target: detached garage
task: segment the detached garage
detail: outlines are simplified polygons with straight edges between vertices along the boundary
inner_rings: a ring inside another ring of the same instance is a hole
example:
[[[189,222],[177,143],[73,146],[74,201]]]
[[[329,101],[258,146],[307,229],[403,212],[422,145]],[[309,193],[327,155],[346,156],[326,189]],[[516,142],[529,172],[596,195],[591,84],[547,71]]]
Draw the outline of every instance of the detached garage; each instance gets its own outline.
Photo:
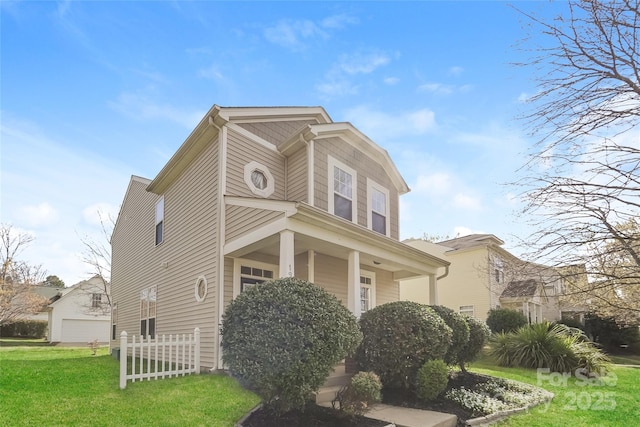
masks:
[[[64,290],[61,297],[56,301],[49,305],[49,324],[48,341],[66,343],[85,343],[97,340],[103,343],[109,343],[111,311],[109,300],[109,284],[104,282],[102,278],[97,275],[89,279]]]

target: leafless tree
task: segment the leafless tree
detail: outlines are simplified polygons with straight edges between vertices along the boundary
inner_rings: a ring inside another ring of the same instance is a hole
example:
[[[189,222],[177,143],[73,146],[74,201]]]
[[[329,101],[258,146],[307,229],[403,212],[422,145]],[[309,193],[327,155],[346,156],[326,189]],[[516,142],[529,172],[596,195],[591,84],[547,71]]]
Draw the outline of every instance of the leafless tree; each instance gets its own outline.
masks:
[[[640,299],[622,295],[624,305],[614,287],[620,279],[637,285],[640,281],[640,255],[637,241],[639,237],[623,225],[637,218],[640,212],[640,43],[640,0],[584,1],[570,0],[568,14],[549,22],[525,12],[535,31],[544,33],[544,46],[532,46],[533,58],[525,67],[535,73],[539,91],[529,98],[530,110],[525,115],[525,120],[537,142],[530,154],[529,162],[521,169],[524,177],[517,182],[527,203],[521,213],[536,230],[525,242],[532,250],[525,256],[552,265],[582,265],[589,280],[568,290],[597,308],[617,308],[613,314],[633,313],[640,314]],[[616,247],[616,257],[626,259],[626,268],[617,272],[624,275],[613,280],[603,280],[603,263],[610,253]]]
[[[80,238],[85,250],[81,253],[82,261],[90,267],[90,273],[99,277],[101,284],[98,290],[106,296],[106,305],[105,309],[111,310],[111,298],[109,290],[111,267],[111,237],[115,223],[114,219],[109,215],[103,215],[102,212],[98,212],[101,228],[101,235],[99,239],[94,238],[86,235]]]
[[[34,240],[33,236],[27,233],[17,231],[10,225],[0,224],[1,255],[0,288],[0,325],[10,324],[42,311],[46,307],[48,300],[33,291],[33,286],[43,281],[45,273],[40,265],[34,266],[17,259],[20,252]]]

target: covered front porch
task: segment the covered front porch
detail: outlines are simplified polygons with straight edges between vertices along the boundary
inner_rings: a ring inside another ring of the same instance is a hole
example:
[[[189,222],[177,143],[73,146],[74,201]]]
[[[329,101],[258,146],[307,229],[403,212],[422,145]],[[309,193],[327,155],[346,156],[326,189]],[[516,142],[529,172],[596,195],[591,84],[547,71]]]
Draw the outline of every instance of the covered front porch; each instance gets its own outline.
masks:
[[[439,268],[447,266],[448,262],[402,243],[303,203],[281,202],[239,198],[226,198],[227,204],[254,209],[258,207],[277,214],[269,222],[226,241],[223,248],[225,263],[225,302],[235,297],[247,287],[264,280],[280,277],[296,277],[310,281],[324,288],[343,302],[355,316],[359,317],[362,312],[386,302],[397,301],[399,297],[398,279],[427,276],[431,301],[437,301],[436,276]]]

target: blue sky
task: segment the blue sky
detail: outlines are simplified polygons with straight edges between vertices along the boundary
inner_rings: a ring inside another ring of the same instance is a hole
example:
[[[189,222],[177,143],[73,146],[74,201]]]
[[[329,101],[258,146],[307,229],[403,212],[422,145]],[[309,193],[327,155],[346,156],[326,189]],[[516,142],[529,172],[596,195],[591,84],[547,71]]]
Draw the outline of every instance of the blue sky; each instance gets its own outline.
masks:
[[[31,2],[1,1],[1,221],[34,235],[36,240],[23,254],[23,258],[62,278],[68,286],[88,276],[89,268],[80,262],[81,236],[99,237],[98,211],[116,216],[131,174],[153,178],[213,103],[223,106],[322,105],[334,121],[349,121],[388,151],[412,191],[401,198],[401,238],[420,237],[424,234],[455,237],[473,232],[495,233],[515,252],[513,235],[525,238],[529,231],[513,214],[519,199],[505,183],[513,181],[531,142],[517,115],[525,112],[523,100],[536,90],[531,69],[510,65],[527,59],[527,53],[516,47],[527,35],[526,20],[506,2],[192,2],[150,1],[128,2]],[[549,17],[564,11],[564,2],[514,2],[519,9]],[[542,42],[534,32],[532,43]]]

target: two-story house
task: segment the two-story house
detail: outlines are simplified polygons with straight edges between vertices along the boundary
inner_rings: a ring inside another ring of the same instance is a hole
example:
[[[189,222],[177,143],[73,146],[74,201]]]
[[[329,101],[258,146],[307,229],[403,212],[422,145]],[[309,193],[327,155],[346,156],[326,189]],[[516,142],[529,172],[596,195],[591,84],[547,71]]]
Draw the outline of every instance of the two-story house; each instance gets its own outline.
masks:
[[[533,323],[561,320],[561,308],[559,297],[562,293],[563,277],[557,269],[521,260],[503,248],[504,242],[493,234],[473,234],[436,243],[418,239],[411,239],[404,242],[411,246],[426,251],[447,260],[451,263],[447,271],[442,273],[435,291],[440,304],[459,312],[486,321],[488,310],[501,307],[522,312]],[[433,295],[425,291],[423,278],[411,278],[401,282],[400,291],[401,299],[411,300],[427,304],[433,304]]]
[[[437,271],[449,262],[399,241],[399,196],[410,190],[387,152],[349,123],[334,123],[322,107],[283,107],[227,108],[214,105],[156,177],[151,180],[135,176],[131,178],[112,236],[112,345],[118,346],[116,341],[121,331],[148,336],[172,333],[188,333],[198,326],[201,330],[201,359],[203,367],[221,368],[220,325],[226,305],[245,289],[270,279],[293,276],[312,282],[338,297],[356,316],[377,305],[399,299],[399,279],[424,276],[427,288],[435,289]]]

